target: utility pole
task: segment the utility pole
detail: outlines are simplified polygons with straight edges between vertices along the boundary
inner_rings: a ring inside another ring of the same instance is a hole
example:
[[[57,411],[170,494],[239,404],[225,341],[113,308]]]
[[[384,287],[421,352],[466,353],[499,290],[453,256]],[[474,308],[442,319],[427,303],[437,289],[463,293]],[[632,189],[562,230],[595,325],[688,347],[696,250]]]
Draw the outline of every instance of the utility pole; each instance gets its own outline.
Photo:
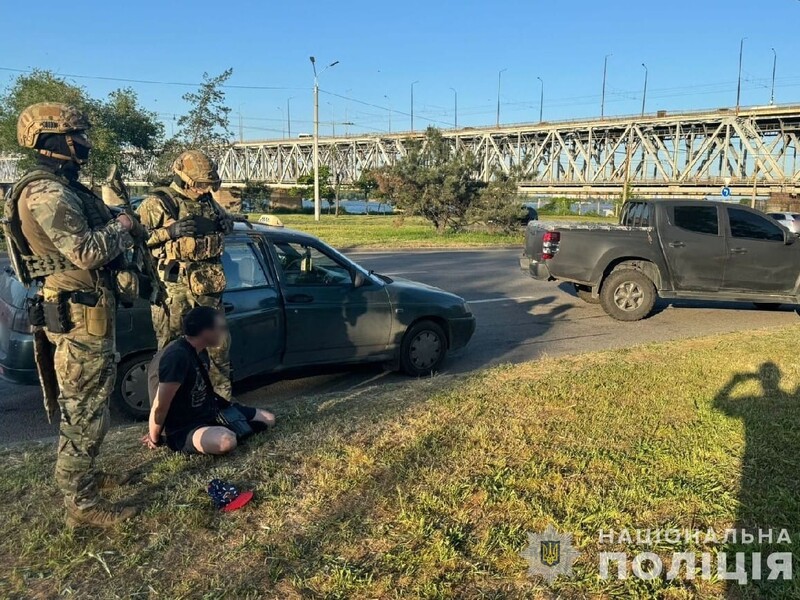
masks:
[[[738,75],[737,90],[736,109],[738,114],[740,105],[741,95],[742,68],[743,64],[743,51],[744,43],[747,38],[743,37],[740,42],[739,62]]]
[[[536,77],[540,83],[540,107],[539,122],[542,123],[543,121],[543,110],[544,88],[544,83],[542,77]]]
[[[773,56],[774,54],[773,65],[772,75],[771,94],[770,105],[775,105],[775,83],[776,79],[777,57],[777,53],[775,49],[776,48],[772,48]]]
[[[604,59],[603,79],[601,99],[601,118],[604,118],[605,97],[606,93],[607,70],[608,60],[614,54],[607,54]]]
[[[287,137],[291,139],[291,127],[290,106],[290,102],[293,97],[288,97],[286,103],[287,128]]]
[[[389,105],[388,110],[388,133],[392,133],[392,111],[391,100],[389,96],[384,94],[384,98],[388,101]]]
[[[498,74],[497,99],[496,125],[498,128],[500,125],[500,108],[501,104],[500,97],[501,85],[501,81],[502,73],[508,69],[504,68],[499,71]]]
[[[313,147],[314,188],[314,220],[319,222],[321,213],[319,170],[319,88],[315,57],[311,55],[310,60],[314,74],[314,124]],[[338,64],[338,60],[331,63],[322,70],[319,74],[320,75],[330,68]]]
[[[645,69],[644,85],[642,101],[642,106],[641,115],[644,117],[646,104],[647,88],[649,71],[645,63],[642,63],[642,67]]]
[[[458,129],[458,95],[456,89],[450,87],[449,89],[453,91],[454,95],[454,129]]]
[[[410,119],[411,131],[414,132],[414,86],[420,81],[414,81],[411,85],[411,98],[410,115]]]

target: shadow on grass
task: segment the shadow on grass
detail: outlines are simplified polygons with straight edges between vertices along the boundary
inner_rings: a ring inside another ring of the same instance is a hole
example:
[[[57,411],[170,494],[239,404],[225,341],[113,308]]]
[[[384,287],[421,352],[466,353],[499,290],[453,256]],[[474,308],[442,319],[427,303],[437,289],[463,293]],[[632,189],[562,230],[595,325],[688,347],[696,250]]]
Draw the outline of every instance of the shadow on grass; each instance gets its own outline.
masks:
[[[790,527],[800,521],[800,412],[800,388],[788,393],[781,388],[782,373],[774,362],[764,362],[755,372],[736,373],[717,394],[713,406],[727,415],[741,419],[744,427],[746,444],[742,458],[740,487],[736,528],[739,532],[746,530],[757,535],[759,531],[773,530],[773,542],[742,544],[740,540],[728,549],[729,557],[734,552],[743,552],[747,556],[748,574],[750,557],[753,552],[761,552],[763,579],[769,574],[765,558],[772,552],[792,552],[794,544],[776,544],[780,529],[786,529],[792,538],[800,534]],[[728,588],[728,598],[800,598],[800,584],[795,581],[754,581],[746,586],[731,583]],[[738,387],[752,381],[756,381],[761,391],[751,395],[734,395]],[[795,557],[793,573],[797,574],[797,561]]]

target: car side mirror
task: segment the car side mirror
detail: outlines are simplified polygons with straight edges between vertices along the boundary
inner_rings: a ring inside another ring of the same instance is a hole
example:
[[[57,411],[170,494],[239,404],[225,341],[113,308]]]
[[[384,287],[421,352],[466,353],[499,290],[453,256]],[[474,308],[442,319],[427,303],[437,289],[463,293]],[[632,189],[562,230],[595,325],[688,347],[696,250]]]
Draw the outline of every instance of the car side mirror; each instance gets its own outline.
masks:
[[[356,271],[353,277],[353,285],[356,289],[361,287],[365,285],[366,279],[360,271]]]
[[[794,244],[797,238],[797,234],[787,230],[788,231],[784,231],[784,241],[785,245],[789,245]]]

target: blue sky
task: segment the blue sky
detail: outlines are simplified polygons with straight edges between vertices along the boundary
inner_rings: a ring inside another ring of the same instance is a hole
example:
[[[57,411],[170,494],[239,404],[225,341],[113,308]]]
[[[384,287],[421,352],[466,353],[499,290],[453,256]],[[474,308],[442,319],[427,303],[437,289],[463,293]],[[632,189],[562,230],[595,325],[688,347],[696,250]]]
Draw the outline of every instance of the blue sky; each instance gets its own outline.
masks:
[[[539,121],[539,76],[545,81],[544,120],[555,120],[599,115],[604,55],[609,55],[605,114],[631,114],[640,112],[645,62],[649,71],[648,110],[674,110],[735,105],[739,42],[745,35],[742,105],[769,103],[774,47],[778,54],[776,102],[800,102],[800,0],[757,2],[738,0],[651,2],[640,0],[549,2],[530,1],[446,2],[407,0],[400,2],[349,1],[335,2],[154,1],[118,2],[81,1],[71,4],[39,0],[33,13],[23,1],[0,0],[0,67],[7,69],[46,68],[62,74],[170,82],[199,82],[204,71],[215,74],[233,66],[231,85],[273,87],[282,89],[228,89],[233,131],[238,137],[240,113],[246,140],[286,135],[286,101],[291,96],[292,136],[312,130],[312,72],[308,57],[315,54],[319,64],[341,61],[320,78],[322,133],[388,130],[390,110],[393,131],[409,129],[410,85],[415,80],[415,125],[453,126],[453,87],[458,91],[459,126],[489,125],[495,122],[498,71],[502,69],[501,120],[505,123]],[[180,97],[188,88],[178,85],[115,82],[83,78],[74,80],[98,96],[126,84],[138,91],[142,103],[162,116],[170,132],[173,115],[186,109]],[[0,69],[0,85],[5,86],[15,74]]]

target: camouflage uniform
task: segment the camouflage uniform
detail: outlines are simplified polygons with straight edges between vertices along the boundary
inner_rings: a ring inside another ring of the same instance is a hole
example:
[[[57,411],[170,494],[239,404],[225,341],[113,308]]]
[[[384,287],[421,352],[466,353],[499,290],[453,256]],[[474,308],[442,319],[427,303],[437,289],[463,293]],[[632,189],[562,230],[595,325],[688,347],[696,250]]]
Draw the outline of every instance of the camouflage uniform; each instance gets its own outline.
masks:
[[[117,222],[99,198],[65,180],[41,179],[26,185],[20,194],[18,206],[23,233],[33,253],[38,256],[64,255],[75,268],[50,275],[44,278],[43,294],[45,302],[56,302],[65,295],[72,329],[65,333],[47,332],[47,337],[55,347],[54,361],[60,390],[59,401],[61,419],[56,472],[57,483],[67,499],[83,510],[99,501],[95,460],[109,425],[109,401],[116,375],[114,323],[116,301],[113,294],[110,273],[105,267],[133,244],[130,234]],[[95,308],[76,301],[74,291],[98,298]]]
[[[221,260],[224,247],[223,228],[219,223],[219,216],[227,214],[209,195],[199,200],[188,199],[177,182],[166,188],[161,188],[144,200],[138,210],[142,223],[150,232],[148,243],[159,266],[159,273],[167,290],[167,313],[159,306],[152,306],[152,319],[160,349],[182,334],[182,318],[189,310],[199,305],[220,308],[225,279]],[[231,384],[229,352],[230,340],[229,335],[221,346],[208,350],[211,361],[210,376],[216,392],[226,399],[231,399]],[[173,239],[167,228],[178,220],[188,218],[206,224],[206,232],[200,231],[196,236]]]

